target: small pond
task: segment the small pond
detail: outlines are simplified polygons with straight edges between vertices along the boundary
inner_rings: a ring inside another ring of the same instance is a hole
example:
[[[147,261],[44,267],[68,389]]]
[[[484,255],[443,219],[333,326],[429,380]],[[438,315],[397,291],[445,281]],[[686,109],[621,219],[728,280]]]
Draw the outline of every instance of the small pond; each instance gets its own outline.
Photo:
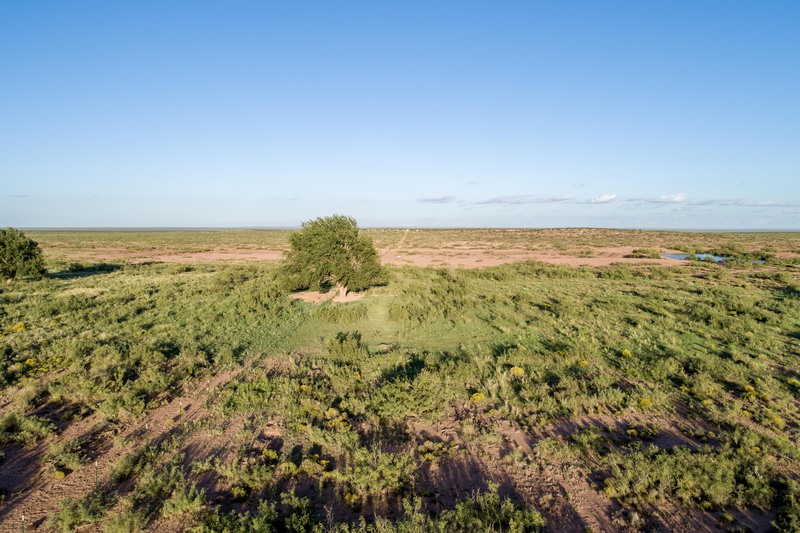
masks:
[[[707,260],[707,257],[715,262],[722,262],[730,259],[729,257],[725,257],[708,254],[661,254],[661,257],[665,258],[681,260],[686,260],[695,257],[700,260]]]
[[[730,260],[730,257],[726,257],[709,254],[685,254],[681,253],[679,254],[659,254],[664,258],[682,260],[686,260],[695,257],[699,260],[712,260],[717,263],[719,263]],[[764,264],[764,260],[753,260],[753,263]]]

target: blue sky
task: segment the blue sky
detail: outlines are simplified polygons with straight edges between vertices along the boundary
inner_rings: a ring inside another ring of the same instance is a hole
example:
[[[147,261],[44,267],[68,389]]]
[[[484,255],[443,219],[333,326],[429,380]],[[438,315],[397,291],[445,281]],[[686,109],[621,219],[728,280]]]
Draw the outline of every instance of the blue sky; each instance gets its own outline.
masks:
[[[305,220],[338,212],[355,217],[362,226],[425,227],[608,227],[639,228],[800,229],[800,1],[462,2],[98,2],[3,2],[0,13],[0,226],[36,227],[195,226],[249,227],[294,226]]]

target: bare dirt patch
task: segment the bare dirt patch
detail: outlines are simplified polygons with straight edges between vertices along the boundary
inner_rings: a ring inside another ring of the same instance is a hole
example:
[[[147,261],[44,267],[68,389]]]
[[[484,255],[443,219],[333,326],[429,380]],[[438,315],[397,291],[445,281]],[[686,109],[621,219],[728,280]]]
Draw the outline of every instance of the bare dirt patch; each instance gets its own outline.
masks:
[[[546,250],[519,248],[496,248],[485,246],[414,247],[404,245],[407,235],[403,235],[397,244],[378,250],[383,264],[398,266],[440,267],[459,268],[478,268],[519,262],[534,261],[560,265],[579,266],[606,266],[616,263],[647,263],[663,265],[676,265],[684,262],[672,259],[647,259],[629,257],[635,248],[630,246],[587,248],[579,250]],[[283,259],[285,251],[274,249],[244,249],[214,248],[209,250],[188,252],[157,250],[130,250],[105,247],[92,249],[61,250],[60,254],[64,259],[83,262],[172,263],[241,263],[253,261],[277,261]],[[321,297],[302,296],[309,301],[326,301]]]
[[[241,250],[215,249],[215,250],[195,252],[177,253],[173,253],[158,255],[151,259],[151,261],[169,263],[200,263],[231,262],[238,263],[252,261],[277,261],[283,258],[284,252],[280,250]]]
[[[640,263],[644,262],[663,265],[673,265],[681,263],[673,259],[646,259],[629,257],[635,248],[626,246],[616,247],[596,248],[580,251],[532,250],[512,248],[493,249],[460,247],[455,249],[425,248],[398,248],[382,255],[384,264],[397,265],[407,265],[429,267],[440,267],[475,268],[529,261],[536,261],[559,265],[580,266],[606,266],[616,263]]]
[[[153,262],[164,263],[216,263],[221,262],[240,263],[252,261],[276,261],[282,259],[284,252],[280,250],[253,250],[218,248],[208,250],[187,252],[156,250],[131,250],[123,248],[95,248],[88,250],[79,249],[63,251],[61,255],[64,259],[81,262],[123,262],[136,264]]]
[[[349,292],[341,287],[326,292],[316,291],[307,291],[297,292],[289,295],[290,298],[296,299],[312,303],[321,303],[327,301],[331,301],[339,303],[343,303],[355,301],[362,299],[365,295],[362,293]]]

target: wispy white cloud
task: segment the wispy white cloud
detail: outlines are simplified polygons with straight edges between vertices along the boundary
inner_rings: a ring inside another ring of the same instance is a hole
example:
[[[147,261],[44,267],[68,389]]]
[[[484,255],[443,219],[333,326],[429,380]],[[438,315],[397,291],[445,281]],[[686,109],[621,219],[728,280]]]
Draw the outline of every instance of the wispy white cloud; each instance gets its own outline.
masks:
[[[662,195],[657,198],[658,201],[664,203],[671,203],[684,202],[688,200],[688,196],[684,193],[679,193],[671,195]]]
[[[656,204],[666,204],[679,203],[688,201],[688,195],[682,192],[677,194],[663,195],[655,197],[639,197],[629,198],[625,201]]]
[[[575,199],[571,196],[557,196],[545,197],[534,195],[508,195],[506,196],[496,197],[477,203],[484,204],[495,204],[514,205],[540,203],[545,203],[566,202]]]
[[[601,203],[608,203],[613,201],[617,199],[617,194],[601,194],[591,199],[588,203],[594,204]]]
[[[800,207],[800,201],[784,201],[764,200],[760,201],[747,199],[706,199],[697,201],[690,202],[691,205],[706,206],[737,207],[770,207],[787,208]]]
[[[426,203],[437,204],[450,203],[455,201],[456,197],[451,195],[446,196],[428,197],[421,198],[417,200],[421,203]]]

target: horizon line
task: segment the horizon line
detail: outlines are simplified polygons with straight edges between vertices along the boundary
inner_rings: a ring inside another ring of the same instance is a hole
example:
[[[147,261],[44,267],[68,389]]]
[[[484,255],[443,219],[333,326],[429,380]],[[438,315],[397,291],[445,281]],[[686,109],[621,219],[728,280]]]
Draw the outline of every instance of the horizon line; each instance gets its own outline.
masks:
[[[800,229],[764,228],[670,228],[666,227],[656,228],[628,227],[570,226],[525,227],[495,226],[402,226],[398,225],[380,226],[373,226],[359,226],[359,229],[370,230],[530,230],[528,231],[575,229],[602,230],[700,233],[704,232],[719,233],[800,233]],[[38,231],[111,232],[115,231],[124,232],[141,232],[242,231],[295,231],[301,229],[301,226],[290,226],[58,226],[24,227],[17,228],[26,231]]]

